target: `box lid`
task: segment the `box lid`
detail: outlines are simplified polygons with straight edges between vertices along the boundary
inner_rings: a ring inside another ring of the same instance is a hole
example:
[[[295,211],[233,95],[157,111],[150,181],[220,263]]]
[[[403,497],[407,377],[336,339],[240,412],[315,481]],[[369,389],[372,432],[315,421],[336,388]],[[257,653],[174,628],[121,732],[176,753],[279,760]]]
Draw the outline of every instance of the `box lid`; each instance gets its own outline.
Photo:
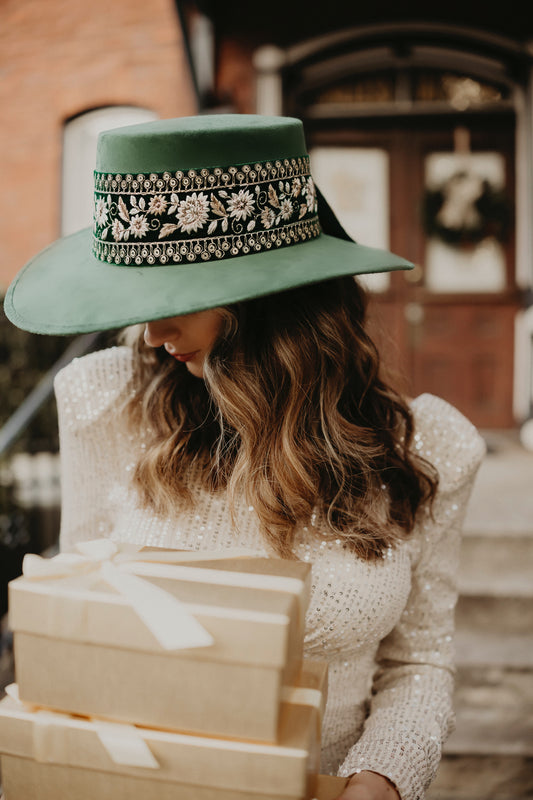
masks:
[[[122,572],[157,587],[180,601],[213,638],[214,644],[199,649],[181,648],[180,655],[209,660],[284,665],[289,657],[296,657],[303,643],[305,612],[310,583],[310,566],[299,562],[257,558],[208,561],[202,566],[147,562],[129,562],[119,566]],[[18,578],[9,584],[10,625],[13,631],[153,652],[166,650],[147,626],[139,624],[138,614],[127,599],[104,581],[97,572],[42,579]]]

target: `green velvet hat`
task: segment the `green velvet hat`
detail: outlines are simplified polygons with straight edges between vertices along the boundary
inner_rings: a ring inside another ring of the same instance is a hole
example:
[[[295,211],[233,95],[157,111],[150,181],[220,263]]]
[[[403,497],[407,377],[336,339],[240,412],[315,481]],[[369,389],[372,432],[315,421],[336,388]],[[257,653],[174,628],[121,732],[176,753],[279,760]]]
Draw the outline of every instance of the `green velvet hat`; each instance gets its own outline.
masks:
[[[310,174],[302,123],[293,118],[246,115],[203,115],[144,123],[103,132],[98,139],[95,179],[94,226],[58,240],[31,260],[10,284],[4,303],[7,316],[16,325],[33,333],[70,334],[110,329],[216,307],[336,277],[409,268],[413,265],[391,253],[357,244],[347,235],[317,189]]]

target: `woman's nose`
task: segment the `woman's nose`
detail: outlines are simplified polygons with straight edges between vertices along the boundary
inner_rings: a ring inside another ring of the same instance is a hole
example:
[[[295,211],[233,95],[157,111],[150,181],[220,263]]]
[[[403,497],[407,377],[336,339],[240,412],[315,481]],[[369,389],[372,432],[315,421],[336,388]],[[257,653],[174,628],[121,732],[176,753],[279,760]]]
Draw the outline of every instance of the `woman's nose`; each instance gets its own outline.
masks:
[[[153,321],[145,323],[144,340],[148,346],[156,348],[161,346],[171,338],[175,338],[178,331],[170,325],[168,320],[161,320]]]

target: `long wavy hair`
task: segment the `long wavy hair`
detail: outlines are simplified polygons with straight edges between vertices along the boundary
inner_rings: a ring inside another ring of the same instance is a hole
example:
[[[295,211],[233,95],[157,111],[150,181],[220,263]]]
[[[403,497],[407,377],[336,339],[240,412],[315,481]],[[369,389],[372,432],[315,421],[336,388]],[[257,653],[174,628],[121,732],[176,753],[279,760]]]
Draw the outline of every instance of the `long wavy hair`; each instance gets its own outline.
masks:
[[[134,342],[136,392],[127,405],[131,421],[148,431],[148,440],[133,477],[145,505],[162,514],[192,503],[192,480],[212,491],[227,490],[231,509],[239,497],[254,507],[264,537],[281,557],[291,557],[297,527],[309,524],[314,513],[321,514],[321,536],[325,529],[364,559],[376,558],[412,531],[419,506],[432,501],[437,487],[437,471],[410,449],[415,426],[407,401],[381,379],[378,353],[365,328],[367,297],[363,289],[351,278],[340,278],[221,308],[223,328],[204,364],[204,380],[191,376],[185,366],[169,356],[163,348],[153,349],[144,344],[142,330]]]

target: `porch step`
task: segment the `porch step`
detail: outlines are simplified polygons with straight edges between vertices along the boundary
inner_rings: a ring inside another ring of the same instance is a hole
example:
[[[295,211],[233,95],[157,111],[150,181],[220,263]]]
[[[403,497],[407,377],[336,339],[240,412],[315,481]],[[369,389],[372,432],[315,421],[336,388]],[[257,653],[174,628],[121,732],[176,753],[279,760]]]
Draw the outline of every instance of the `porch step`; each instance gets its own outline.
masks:
[[[478,533],[487,536],[531,534],[533,523],[533,454],[521,447],[517,431],[509,432],[485,431],[483,435],[487,444],[488,452],[480,467],[467,510],[464,526],[465,534]]]
[[[533,630],[533,597],[525,597],[489,595],[474,595],[470,596],[462,594],[459,598],[456,610],[456,627],[459,632],[469,630],[490,635],[496,633],[506,636],[525,636]]]
[[[513,637],[526,637],[533,634],[533,517],[525,522],[522,532],[512,534],[493,531],[489,534],[466,532],[462,541],[458,580],[459,588],[459,598],[456,611],[456,623],[459,636],[465,638],[465,630],[474,635],[481,632],[490,641],[494,641],[494,634],[509,639],[509,644],[514,647]]]
[[[528,669],[516,669],[489,667],[463,667],[459,668],[455,696],[456,728],[444,746],[442,761],[435,780],[427,794],[427,800],[530,800],[533,795],[533,672]]]
[[[450,755],[476,755],[533,757],[533,672],[527,669],[491,668],[460,668],[457,679],[454,703],[456,711],[456,728],[445,745],[445,752]]]
[[[524,633],[507,633],[502,631],[473,629],[466,626],[458,626],[455,637],[456,660],[459,669],[484,668],[488,670],[505,668],[516,669],[531,669],[533,682],[533,633],[530,629]]]
[[[426,794],[426,800],[531,800],[533,796],[533,758],[517,756],[495,756],[489,757],[473,755],[445,755],[441,763],[435,780]]]
[[[459,584],[461,593],[470,595],[475,594],[487,594],[523,596],[533,596],[533,510],[532,517],[527,523],[529,527],[518,533],[500,532],[482,533],[465,531],[461,544],[459,575]]]

